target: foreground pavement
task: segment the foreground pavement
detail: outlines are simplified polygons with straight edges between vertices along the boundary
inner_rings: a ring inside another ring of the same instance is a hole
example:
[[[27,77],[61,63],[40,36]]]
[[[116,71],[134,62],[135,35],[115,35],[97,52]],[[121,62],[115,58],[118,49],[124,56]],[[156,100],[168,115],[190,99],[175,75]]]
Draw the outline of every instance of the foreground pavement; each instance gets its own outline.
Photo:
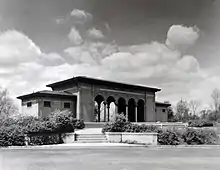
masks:
[[[22,149],[18,150],[10,149],[4,149],[0,151],[0,170],[71,170],[75,169],[88,170],[137,170],[147,170],[145,169],[154,170],[200,170],[204,169],[213,170],[219,169],[220,165],[220,149],[212,148],[161,148],[157,147],[153,148],[139,147],[122,147],[126,145],[115,147],[110,147],[106,145],[104,147],[76,148],[62,145],[62,147],[58,149],[54,148],[32,149]]]
[[[150,145],[136,144],[118,143],[69,143],[71,144],[66,144],[50,145],[32,146],[13,146],[5,148],[0,148],[0,150],[17,149],[64,149],[68,148],[72,149],[77,148],[113,148],[117,147],[124,148],[128,148],[132,147],[137,148],[162,148],[166,149],[171,148],[202,148],[207,149],[211,148],[220,149],[220,145],[176,145],[178,146],[172,145]]]

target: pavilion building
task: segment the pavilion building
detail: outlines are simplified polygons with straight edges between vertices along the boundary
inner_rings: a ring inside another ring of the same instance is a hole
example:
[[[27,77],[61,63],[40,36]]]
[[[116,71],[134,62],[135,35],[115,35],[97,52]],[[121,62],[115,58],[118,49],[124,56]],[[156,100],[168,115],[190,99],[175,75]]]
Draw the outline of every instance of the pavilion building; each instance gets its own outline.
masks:
[[[155,97],[157,92],[161,91],[161,89],[137,85],[124,83],[105,80],[87,77],[79,76],[62,81],[47,85],[53,90],[40,91],[33,93],[17,97],[19,99],[21,99],[22,107],[22,113],[28,115],[40,117],[45,117],[56,110],[68,110],[72,112],[75,118],[82,119],[86,122],[107,122],[111,120],[116,113],[125,114],[128,120],[132,122],[168,122],[168,108],[170,104],[158,102],[155,101]]]

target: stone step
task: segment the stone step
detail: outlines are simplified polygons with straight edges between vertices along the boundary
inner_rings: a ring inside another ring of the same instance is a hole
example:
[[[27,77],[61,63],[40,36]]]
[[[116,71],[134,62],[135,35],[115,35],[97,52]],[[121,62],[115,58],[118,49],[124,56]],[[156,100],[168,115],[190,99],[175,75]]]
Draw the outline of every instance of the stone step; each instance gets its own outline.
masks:
[[[76,137],[102,137],[106,135],[100,134],[77,134]]]
[[[76,140],[108,140],[105,138],[76,138]]]
[[[78,141],[73,142],[75,143],[108,143],[108,141],[106,140],[80,140]]]
[[[106,139],[106,137],[105,136],[99,137],[94,137],[86,136],[88,137],[80,136],[75,138],[78,139]]]
[[[77,134],[76,138],[76,142],[81,143],[100,143],[107,142],[107,140],[104,134],[100,133],[98,134]]]

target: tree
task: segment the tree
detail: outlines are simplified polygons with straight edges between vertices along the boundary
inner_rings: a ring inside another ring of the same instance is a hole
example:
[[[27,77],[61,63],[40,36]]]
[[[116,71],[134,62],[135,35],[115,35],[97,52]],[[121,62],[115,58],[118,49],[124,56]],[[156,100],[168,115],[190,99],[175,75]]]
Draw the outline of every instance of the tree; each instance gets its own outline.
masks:
[[[189,108],[190,112],[193,116],[197,114],[197,111],[200,104],[200,102],[196,100],[191,100],[189,103]]]
[[[181,99],[177,104],[176,109],[176,116],[179,122],[180,121],[187,121],[189,117],[189,110],[187,102]]]
[[[7,89],[0,89],[0,118],[7,118],[17,113],[18,111],[18,109],[11,98],[8,96],[8,92]]]
[[[174,117],[175,118],[173,109],[170,105],[170,107],[168,107],[168,122],[174,122],[175,121]]]
[[[219,111],[220,107],[220,93],[219,89],[215,88],[212,92],[211,96],[213,101],[214,107],[214,111],[217,111],[215,112]]]

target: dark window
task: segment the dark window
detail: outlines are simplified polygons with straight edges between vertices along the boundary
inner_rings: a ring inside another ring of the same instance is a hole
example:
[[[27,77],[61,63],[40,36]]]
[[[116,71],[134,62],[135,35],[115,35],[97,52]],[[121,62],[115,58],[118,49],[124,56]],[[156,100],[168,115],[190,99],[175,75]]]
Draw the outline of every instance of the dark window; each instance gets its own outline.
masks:
[[[27,105],[27,107],[32,107],[32,102],[28,102]]]
[[[157,112],[157,109],[155,109],[155,112]]]
[[[70,103],[64,103],[64,108],[70,108]]]
[[[162,112],[166,112],[166,109],[162,109]]]
[[[49,101],[44,101],[44,107],[51,107],[51,102]]]

